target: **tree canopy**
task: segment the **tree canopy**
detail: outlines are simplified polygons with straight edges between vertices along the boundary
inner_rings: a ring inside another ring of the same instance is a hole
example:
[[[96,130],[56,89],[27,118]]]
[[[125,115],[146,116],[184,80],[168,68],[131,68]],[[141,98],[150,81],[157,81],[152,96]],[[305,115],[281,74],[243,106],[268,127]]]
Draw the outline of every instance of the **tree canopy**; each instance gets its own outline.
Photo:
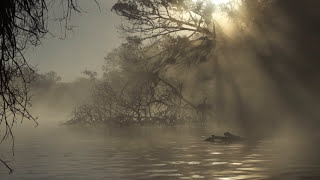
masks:
[[[144,57],[143,49],[139,48],[139,45],[132,43],[124,43],[112,52],[105,58],[106,62],[104,78],[98,82],[93,90],[90,103],[86,103],[76,107],[73,112],[71,120],[66,123],[69,125],[79,125],[85,127],[90,126],[94,126],[101,123],[111,126],[148,125],[148,124],[169,125],[180,123],[188,115],[181,112],[186,109],[195,107],[181,95],[182,88],[163,79],[156,73],[149,69]]]
[[[127,36],[134,36],[142,40],[153,38],[158,38],[183,32],[187,32],[190,37],[195,35],[208,37],[209,39],[214,40],[216,35],[216,24],[212,18],[212,14],[217,8],[215,4],[208,0],[195,2],[191,0],[152,0],[148,1],[140,0],[120,0],[111,8],[119,15],[125,17],[129,24],[124,24],[120,27]]]

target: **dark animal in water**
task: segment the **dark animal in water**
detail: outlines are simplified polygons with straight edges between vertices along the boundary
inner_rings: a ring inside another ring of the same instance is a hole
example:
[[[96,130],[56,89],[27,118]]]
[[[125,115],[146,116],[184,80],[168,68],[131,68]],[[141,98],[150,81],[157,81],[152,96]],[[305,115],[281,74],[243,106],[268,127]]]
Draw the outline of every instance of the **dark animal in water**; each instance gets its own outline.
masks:
[[[229,143],[242,141],[246,139],[239,136],[234,135],[228,132],[226,132],[225,131],[224,136],[217,136],[213,135],[210,137],[206,139],[205,140],[205,141],[214,142],[218,141],[223,142]]]

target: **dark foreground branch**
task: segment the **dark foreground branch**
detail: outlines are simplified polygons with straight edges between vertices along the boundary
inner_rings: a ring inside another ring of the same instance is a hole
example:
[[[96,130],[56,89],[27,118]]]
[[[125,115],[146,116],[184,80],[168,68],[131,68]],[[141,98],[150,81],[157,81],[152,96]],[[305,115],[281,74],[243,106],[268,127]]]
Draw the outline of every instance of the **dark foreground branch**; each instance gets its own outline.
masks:
[[[29,108],[31,105],[30,85],[33,81],[34,77],[35,68],[30,66],[24,56],[26,50],[30,47],[34,47],[39,45],[46,34],[50,33],[48,28],[49,16],[51,16],[49,10],[53,10],[55,2],[59,3],[60,8],[62,11],[62,17],[57,18],[61,22],[65,22],[61,29],[69,30],[73,28],[68,23],[71,17],[71,12],[80,12],[77,4],[77,0],[53,0],[49,1],[45,0],[1,0],[0,3],[0,144],[5,140],[9,139],[12,140],[12,152],[14,156],[14,140],[12,128],[15,123],[19,120],[23,121],[24,119],[33,120],[37,126],[36,118],[31,115]],[[13,171],[6,162],[0,159],[3,164],[9,169],[11,174]]]
[[[9,171],[9,174],[12,174],[14,170],[6,163],[8,162],[3,161],[5,160],[0,159],[1,163],[5,165]]]

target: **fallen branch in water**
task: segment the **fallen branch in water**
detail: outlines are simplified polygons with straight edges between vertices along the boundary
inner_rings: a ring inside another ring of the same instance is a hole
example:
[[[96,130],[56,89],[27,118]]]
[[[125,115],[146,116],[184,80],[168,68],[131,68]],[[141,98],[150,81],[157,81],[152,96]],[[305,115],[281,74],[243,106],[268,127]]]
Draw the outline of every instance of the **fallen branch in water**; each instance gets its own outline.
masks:
[[[2,160],[1,158],[0,160],[9,170],[9,174],[12,174],[14,170],[7,164],[8,163]]]
[[[211,137],[205,139],[205,141],[214,142],[217,140],[220,141],[229,143],[233,142],[237,142],[246,140],[247,139],[239,136],[237,136],[232,134],[228,132],[226,132],[225,131],[224,136],[221,136],[211,135]]]

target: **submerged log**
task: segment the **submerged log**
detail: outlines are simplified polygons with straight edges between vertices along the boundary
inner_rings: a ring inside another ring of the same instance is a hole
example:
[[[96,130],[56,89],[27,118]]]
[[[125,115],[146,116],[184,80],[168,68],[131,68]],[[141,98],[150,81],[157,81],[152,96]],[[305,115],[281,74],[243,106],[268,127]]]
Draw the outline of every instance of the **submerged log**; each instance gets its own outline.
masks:
[[[238,136],[232,134],[228,132],[226,132],[225,131],[224,136],[219,136],[211,135],[211,137],[205,139],[205,141],[212,142],[222,142],[229,143],[242,141],[246,140],[245,138]]]

